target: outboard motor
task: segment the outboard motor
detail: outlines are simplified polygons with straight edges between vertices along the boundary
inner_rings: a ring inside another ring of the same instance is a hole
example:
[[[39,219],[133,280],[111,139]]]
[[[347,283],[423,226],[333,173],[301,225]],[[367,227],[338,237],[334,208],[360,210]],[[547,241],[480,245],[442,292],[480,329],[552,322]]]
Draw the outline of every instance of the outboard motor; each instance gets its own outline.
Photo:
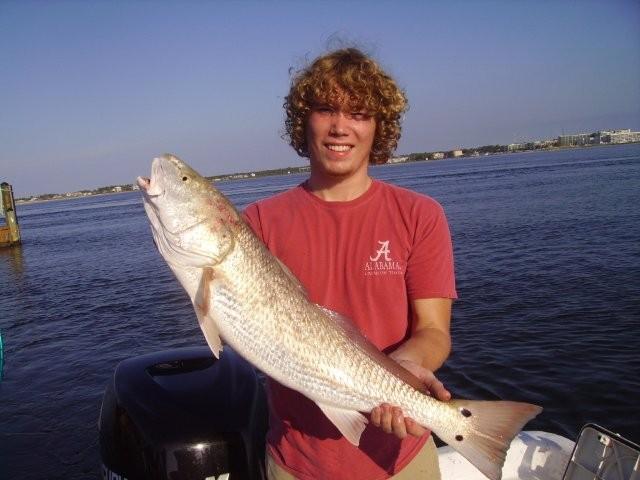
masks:
[[[117,366],[112,380],[106,388],[100,413],[99,432],[103,480],[254,480],[264,478],[264,440],[267,426],[266,399],[261,381],[252,367],[227,346],[218,361],[206,346],[171,350],[127,359]]]

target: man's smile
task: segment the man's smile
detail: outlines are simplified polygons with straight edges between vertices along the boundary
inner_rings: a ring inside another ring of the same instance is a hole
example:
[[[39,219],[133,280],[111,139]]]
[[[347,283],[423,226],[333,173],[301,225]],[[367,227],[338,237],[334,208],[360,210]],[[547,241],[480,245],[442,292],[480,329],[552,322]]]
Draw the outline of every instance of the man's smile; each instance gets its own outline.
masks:
[[[325,144],[325,145],[329,150],[337,152],[346,152],[352,149],[353,147],[352,145],[338,144]]]

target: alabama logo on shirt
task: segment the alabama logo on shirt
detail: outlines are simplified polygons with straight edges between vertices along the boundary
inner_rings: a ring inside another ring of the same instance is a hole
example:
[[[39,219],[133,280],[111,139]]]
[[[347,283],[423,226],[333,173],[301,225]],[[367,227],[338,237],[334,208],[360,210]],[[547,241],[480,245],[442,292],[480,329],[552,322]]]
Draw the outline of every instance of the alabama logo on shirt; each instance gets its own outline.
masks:
[[[393,259],[390,247],[390,240],[385,240],[383,241],[377,241],[378,245],[373,248],[374,253],[373,253],[364,264],[364,274],[367,276],[394,275],[400,275],[404,274],[404,269],[401,262]]]

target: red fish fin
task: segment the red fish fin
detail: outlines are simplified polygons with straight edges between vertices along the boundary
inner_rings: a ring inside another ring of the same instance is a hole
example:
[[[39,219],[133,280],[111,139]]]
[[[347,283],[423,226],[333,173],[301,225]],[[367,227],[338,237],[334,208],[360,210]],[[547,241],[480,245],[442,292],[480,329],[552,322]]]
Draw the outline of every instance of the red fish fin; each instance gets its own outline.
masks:
[[[209,268],[205,268],[202,272],[200,283],[195,297],[193,303],[196,314],[199,324],[207,342],[215,357],[219,358],[220,353],[223,349],[222,344],[216,324],[211,314],[211,291],[214,275],[213,269]]]
[[[460,414],[460,421],[455,424],[460,426],[460,432],[450,428],[445,431],[433,430],[440,438],[456,450],[491,480],[500,480],[502,467],[512,440],[518,434],[525,424],[541,412],[542,408],[538,406],[525,403],[505,401],[490,401],[452,400],[446,404],[453,406]]]
[[[365,428],[368,421],[366,417],[357,411],[344,409],[316,402],[319,407],[327,417],[336,427],[349,442],[358,447],[361,435]]]

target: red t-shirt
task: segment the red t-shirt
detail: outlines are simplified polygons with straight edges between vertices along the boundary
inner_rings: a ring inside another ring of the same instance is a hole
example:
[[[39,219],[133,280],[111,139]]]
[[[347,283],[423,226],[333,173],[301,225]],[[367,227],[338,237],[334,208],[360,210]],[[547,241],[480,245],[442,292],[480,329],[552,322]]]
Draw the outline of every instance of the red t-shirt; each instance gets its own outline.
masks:
[[[442,207],[433,199],[402,188],[374,180],[369,189],[355,200],[346,202],[326,202],[313,195],[303,185],[248,206],[244,214],[253,230],[275,256],[287,266],[306,288],[311,301],[349,317],[372,343],[389,353],[407,338],[410,332],[410,300],[424,298],[456,298],[452,249],[448,225]],[[270,379],[268,385],[270,408],[270,428],[267,438],[269,452],[280,466],[302,480],[338,479],[363,480],[385,479],[401,470],[415,456],[427,439],[427,435],[400,440],[372,425],[366,427],[358,448],[348,442],[312,401],[300,394]]]

